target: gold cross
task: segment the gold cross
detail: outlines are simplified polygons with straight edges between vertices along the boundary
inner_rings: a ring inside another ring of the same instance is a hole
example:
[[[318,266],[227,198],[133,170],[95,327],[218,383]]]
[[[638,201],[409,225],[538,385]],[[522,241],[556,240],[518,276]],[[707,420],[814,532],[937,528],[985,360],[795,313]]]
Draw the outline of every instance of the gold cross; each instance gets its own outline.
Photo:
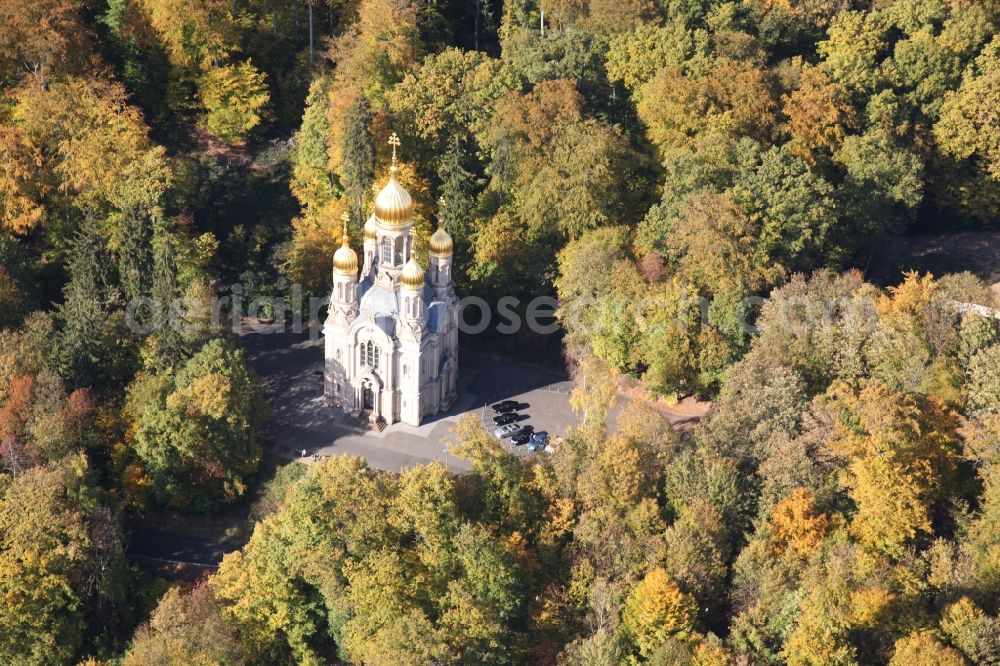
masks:
[[[341,213],[341,219],[343,222],[343,237],[346,242],[348,235],[348,223],[350,219],[350,215],[346,210]]]
[[[401,144],[400,140],[397,134],[394,131],[390,136],[388,143],[392,148],[392,163],[394,167],[396,165],[397,157],[397,149]]]

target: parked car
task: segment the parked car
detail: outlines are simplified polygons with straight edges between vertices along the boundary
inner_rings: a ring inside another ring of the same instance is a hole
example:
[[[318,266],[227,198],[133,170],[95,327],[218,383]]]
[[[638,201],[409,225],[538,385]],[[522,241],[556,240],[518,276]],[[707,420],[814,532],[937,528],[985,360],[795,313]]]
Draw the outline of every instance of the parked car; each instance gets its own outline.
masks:
[[[539,431],[532,436],[528,444],[529,451],[539,451],[544,450],[548,443],[548,433],[545,431]]]
[[[522,430],[514,435],[511,439],[512,443],[517,446],[523,445],[530,441],[531,437],[531,432],[522,428]]]
[[[496,429],[495,432],[496,437],[503,439],[509,437],[523,429],[518,423],[511,423],[502,426]]]
[[[492,411],[497,414],[501,414],[515,411],[518,406],[517,402],[509,400],[505,400],[491,406]]]
[[[518,419],[518,415],[515,413],[506,413],[494,416],[492,420],[495,425],[499,426],[509,424],[514,422]]]

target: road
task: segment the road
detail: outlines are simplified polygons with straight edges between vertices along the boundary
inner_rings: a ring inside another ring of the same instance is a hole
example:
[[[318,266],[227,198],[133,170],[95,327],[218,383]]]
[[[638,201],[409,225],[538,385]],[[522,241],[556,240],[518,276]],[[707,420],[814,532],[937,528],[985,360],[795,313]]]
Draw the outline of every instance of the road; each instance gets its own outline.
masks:
[[[225,553],[240,549],[244,544],[239,541],[227,541],[199,535],[189,535],[165,531],[147,525],[133,525],[128,529],[127,542],[127,552],[130,557],[141,559],[150,559],[173,563],[193,564],[213,567],[219,563]]]

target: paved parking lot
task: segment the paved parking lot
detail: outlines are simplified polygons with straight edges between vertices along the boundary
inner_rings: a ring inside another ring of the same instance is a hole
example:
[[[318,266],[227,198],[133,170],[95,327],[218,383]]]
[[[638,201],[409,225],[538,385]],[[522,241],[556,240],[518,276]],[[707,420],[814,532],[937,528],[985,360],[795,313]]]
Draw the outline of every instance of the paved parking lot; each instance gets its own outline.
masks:
[[[430,418],[418,427],[396,423],[379,432],[346,423],[344,412],[324,405],[322,395],[323,339],[310,341],[308,334],[280,333],[276,325],[245,332],[241,337],[248,362],[261,377],[271,411],[263,436],[267,447],[273,452],[290,457],[299,457],[305,448],[308,462],[314,455],[351,454],[364,456],[372,467],[394,471],[439,459],[455,472],[468,469],[468,462],[448,453],[447,442],[455,439],[449,430],[461,415],[472,412],[492,426],[489,404],[508,398],[526,405],[521,422],[549,432],[553,436],[562,434],[577,421],[569,406],[570,382],[557,374],[465,351],[460,351],[459,398],[449,412]],[[544,455],[529,453],[525,447],[514,447],[506,440],[507,447],[523,455]]]

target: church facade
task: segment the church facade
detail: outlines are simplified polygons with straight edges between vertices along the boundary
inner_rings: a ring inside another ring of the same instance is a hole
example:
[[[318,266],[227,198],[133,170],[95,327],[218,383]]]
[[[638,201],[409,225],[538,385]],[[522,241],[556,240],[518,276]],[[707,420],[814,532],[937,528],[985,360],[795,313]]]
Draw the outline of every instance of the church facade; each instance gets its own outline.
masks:
[[[324,327],[325,357],[324,390],[326,403],[376,424],[401,422],[416,426],[426,417],[448,409],[457,398],[458,300],[452,285],[453,243],[441,220],[429,243],[428,270],[424,270],[414,255],[412,198],[399,182],[395,151],[399,139],[392,135],[393,162],[387,184],[376,195],[373,212],[364,226],[363,261],[350,246],[345,218],[342,245],[334,255],[333,282],[328,314]]]

